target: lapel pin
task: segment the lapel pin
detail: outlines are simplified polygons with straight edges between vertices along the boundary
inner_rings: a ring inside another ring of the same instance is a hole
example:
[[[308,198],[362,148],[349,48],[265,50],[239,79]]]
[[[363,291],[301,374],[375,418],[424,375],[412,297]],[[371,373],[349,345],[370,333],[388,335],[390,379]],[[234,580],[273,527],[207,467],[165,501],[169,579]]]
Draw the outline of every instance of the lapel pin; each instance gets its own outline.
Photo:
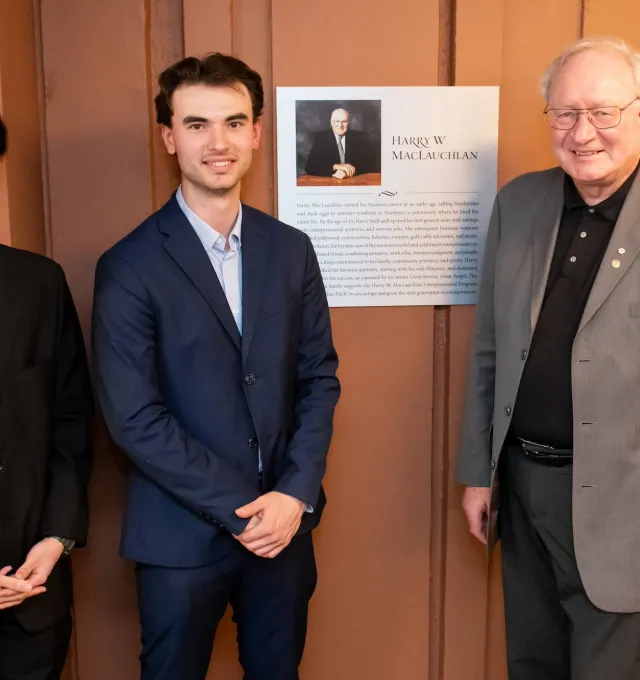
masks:
[[[622,265],[621,264],[620,260],[616,259],[615,258],[612,262],[612,267],[617,269],[618,268]]]
[[[622,255],[623,253],[624,255],[626,251],[625,248],[621,247],[622,248],[619,248],[617,252]]]

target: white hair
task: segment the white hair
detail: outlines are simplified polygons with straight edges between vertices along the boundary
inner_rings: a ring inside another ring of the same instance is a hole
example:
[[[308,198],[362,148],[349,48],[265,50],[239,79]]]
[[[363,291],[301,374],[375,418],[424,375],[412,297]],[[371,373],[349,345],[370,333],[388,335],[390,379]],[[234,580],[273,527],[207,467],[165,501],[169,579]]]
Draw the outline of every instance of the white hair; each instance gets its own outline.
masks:
[[[569,47],[548,66],[540,82],[540,90],[546,101],[549,101],[553,80],[560,68],[572,57],[577,54],[590,50],[611,51],[623,57],[628,63],[634,74],[637,94],[640,95],[640,52],[636,52],[623,40],[616,37],[601,36],[581,39]]]

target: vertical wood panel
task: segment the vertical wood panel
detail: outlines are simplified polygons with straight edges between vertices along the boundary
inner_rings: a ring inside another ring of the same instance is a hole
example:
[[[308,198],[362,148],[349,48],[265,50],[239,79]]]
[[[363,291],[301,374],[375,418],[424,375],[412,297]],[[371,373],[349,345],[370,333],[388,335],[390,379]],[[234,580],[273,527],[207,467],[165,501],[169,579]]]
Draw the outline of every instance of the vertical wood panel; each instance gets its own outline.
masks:
[[[503,184],[522,172],[542,169],[556,165],[548,140],[548,128],[542,112],[545,104],[538,87],[540,78],[549,62],[568,45],[580,37],[582,21],[579,2],[575,0],[543,0],[533,3],[528,0],[505,0],[503,39],[503,50],[502,85],[504,93],[501,102],[499,174],[499,185]]]
[[[275,134],[274,117],[275,106],[273,85],[271,52],[272,48],[271,1],[265,0],[257,4],[253,0],[234,0],[233,9],[233,54],[243,60],[260,73],[263,79],[265,95],[265,106],[263,120],[263,126],[260,150],[255,154],[251,170],[243,182],[242,191],[244,201],[270,214],[275,214],[274,175]]]
[[[456,0],[456,35],[455,84],[465,86],[501,85],[503,69],[503,40],[505,3],[510,0]]]
[[[329,503],[324,520],[315,536],[320,574],[319,589],[312,603],[308,647],[303,666],[305,680],[317,680],[360,677],[376,680],[398,677],[408,680],[423,680],[427,674],[428,625],[430,421],[433,309],[420,310],[402,308],[373,315],[368,309],[334,310],[335,339],[342,364],[340,372],[344,393],[336,418],[335,433],[326,481]],[[385,370],[382,365],[388,361],[392,370]]]
[[[0,170],[0,242],[41,253],[46,251],[44,224],[38,83],[33,6],[24,0],[0,0],[0,109],[9,131],[10,153],[3,161]]]
[[[438,306],[434,308],[433,341],[431,457],[430,551],[428,666],[429,679],[442,680],[445,672],[447,564],[446,559],[448,538],[447,527],[448,520],[449,434],[448,430],[450,381],[449,377],[451,306]],[[439,0],[438,58],[438,86],[453,86],[455,81],[456,9],[455,0]]]
[[[147,85],[147,95],[149,110],[151,186],[153,209],[157,209],[167,201],[180,182],[179,168],[175,157],[171,156],[166,152],[156,120],[154,98],[158,91],[157,81],[161,72],[184,56],[184,44],[182,0],[147,0],[148,5],[147,20],[147,69],[149,81]]]
[[[489,566],[486,553],[482,546],[469,535],[461,504],[462,489],[455,484],[455,464],[463,406],[468,358],[470,354],[474,312],[474,306],[452,306],[451,311],[450,340],[449,477],[448,497],[446,618],[445,622],[446,640],[445,668],[444,679],[451,680],[464,677],[469,680],[484,680],[486,660]],[[455,85],[501,85],[503,70],[503,30],[504,0],[457,0],[456,24]],[[491,680],[499,680],[507,675],[496,674],[485,677]]]
[[[186,55],[199,56],[209,52],[215,52],[231,53],[233,49],[232,8],[232,0],[183,0],[184,32],[184,43]]]
[[[147,216],[171,183],[170,170],[152,152],[149,86],[154,74],[181,51],[182,35],[179,0],[114,0],[109,3],[81,0],[42,2],[42,35],[46,93],[46,123],[53,255],[65,268],[85,331],[88,331],[95,262],[100,254]],[[91,522],[88,548],[73,555],[78,675],[83,680],[131,680],[138,677],[139,630],[132,565],[118,558],[118,546],[128,467],[122,454],[111,444],[101,423],[95,442],[95,466],[91,488]]]
[[[584,19],[584,35],[588,37],[594,35],[613,35],[627,40],[636,50],[640,50],[640,4],[635,0],[589,0],[585,2]]]
[[[64,265],[86,330],[91,304],[94,263],[104,250],[129,231],[151,211],[152,205],[149,177],[149,142],[145,45],[145,0],[114,0],[108,3],[88,2],[84,0],[61,0],[42,4],[43,50],[45,64],[46,114],[53,243],[53,257]],[[117,50],[112,39],[118,35]]]
[[[326,482],[329,503],[325,519],[316,536],[320,578],[318,591],[312,603],[308,647],[302,667],[305,679],[366,677],[375,680],[393,677],[422,680],[428,675],[430,534],[431,419],[433,368],[433,308],[426,308],[332,309],[336,345],[341,359],[340,376],[345,390],[336,415],[336,428]],[[437,84],[438,72],[439,3],[402,0],[392,6],[383,1],[342,3],[337,11],[320,1],[300,3],[289,0],[273,0],[273,85],[348,86]]]
[[[336,5],[314,0],[302,3],[294,0],[272,0],[273,12],[273,48],[275,84],[283,86],[338,86],[342,85],[367,86],[436,85],[438,76],[439,0],[396,0],[392,5],[382,0],[352,0]]]

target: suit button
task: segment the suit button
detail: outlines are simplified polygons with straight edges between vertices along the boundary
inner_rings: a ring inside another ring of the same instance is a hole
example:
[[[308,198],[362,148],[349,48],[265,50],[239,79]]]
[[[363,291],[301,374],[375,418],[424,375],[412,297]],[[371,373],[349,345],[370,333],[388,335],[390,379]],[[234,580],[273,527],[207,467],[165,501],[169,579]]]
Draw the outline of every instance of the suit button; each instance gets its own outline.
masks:
[[[512,410],[511,406],[506,406],[504,410],[505,414],[507,417],[511,415],[512,411]]]
[[[495,472],[496,467],[496,463],[495,460],[492,460],[490,465],[492,473],[494,470]]]
[[[258,441],[255,437],[251,437],[250,439],[249,437],[248,444],[249,448],[254,448],[258,447]]]
[[[0,460],[0,474],[3,470],[5,465],[5,462]]]
[[[527,359],[528,355],[528,351],[525,349],[524,348],[521,352],[521,358],[523,361]]]
[[[255,384],[256,380],[256,376],[253,374],[249,374],[244,377],[244,381],[247,385],[251,385]]]

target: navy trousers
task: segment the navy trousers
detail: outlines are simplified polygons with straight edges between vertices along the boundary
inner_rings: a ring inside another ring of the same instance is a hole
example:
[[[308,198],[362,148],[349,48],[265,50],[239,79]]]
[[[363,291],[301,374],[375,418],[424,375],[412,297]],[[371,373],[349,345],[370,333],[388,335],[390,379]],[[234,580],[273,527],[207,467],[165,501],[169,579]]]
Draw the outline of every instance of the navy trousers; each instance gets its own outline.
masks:
[[[191,568],[171,568],[140,564],[136,568],[142,636],[141,680],[205,680],[212,652],[216,628],[227,607],[231,603],[237,630],[240,662],[244,670],[244,680],[299,680],[298,669],[302,657],[306,635],[308,604],[316,586],[317,576],[311,533],[295,537],[290,545],[274,559],[266,559],[255,556],[233,539],[228,554],[214,564]]]

